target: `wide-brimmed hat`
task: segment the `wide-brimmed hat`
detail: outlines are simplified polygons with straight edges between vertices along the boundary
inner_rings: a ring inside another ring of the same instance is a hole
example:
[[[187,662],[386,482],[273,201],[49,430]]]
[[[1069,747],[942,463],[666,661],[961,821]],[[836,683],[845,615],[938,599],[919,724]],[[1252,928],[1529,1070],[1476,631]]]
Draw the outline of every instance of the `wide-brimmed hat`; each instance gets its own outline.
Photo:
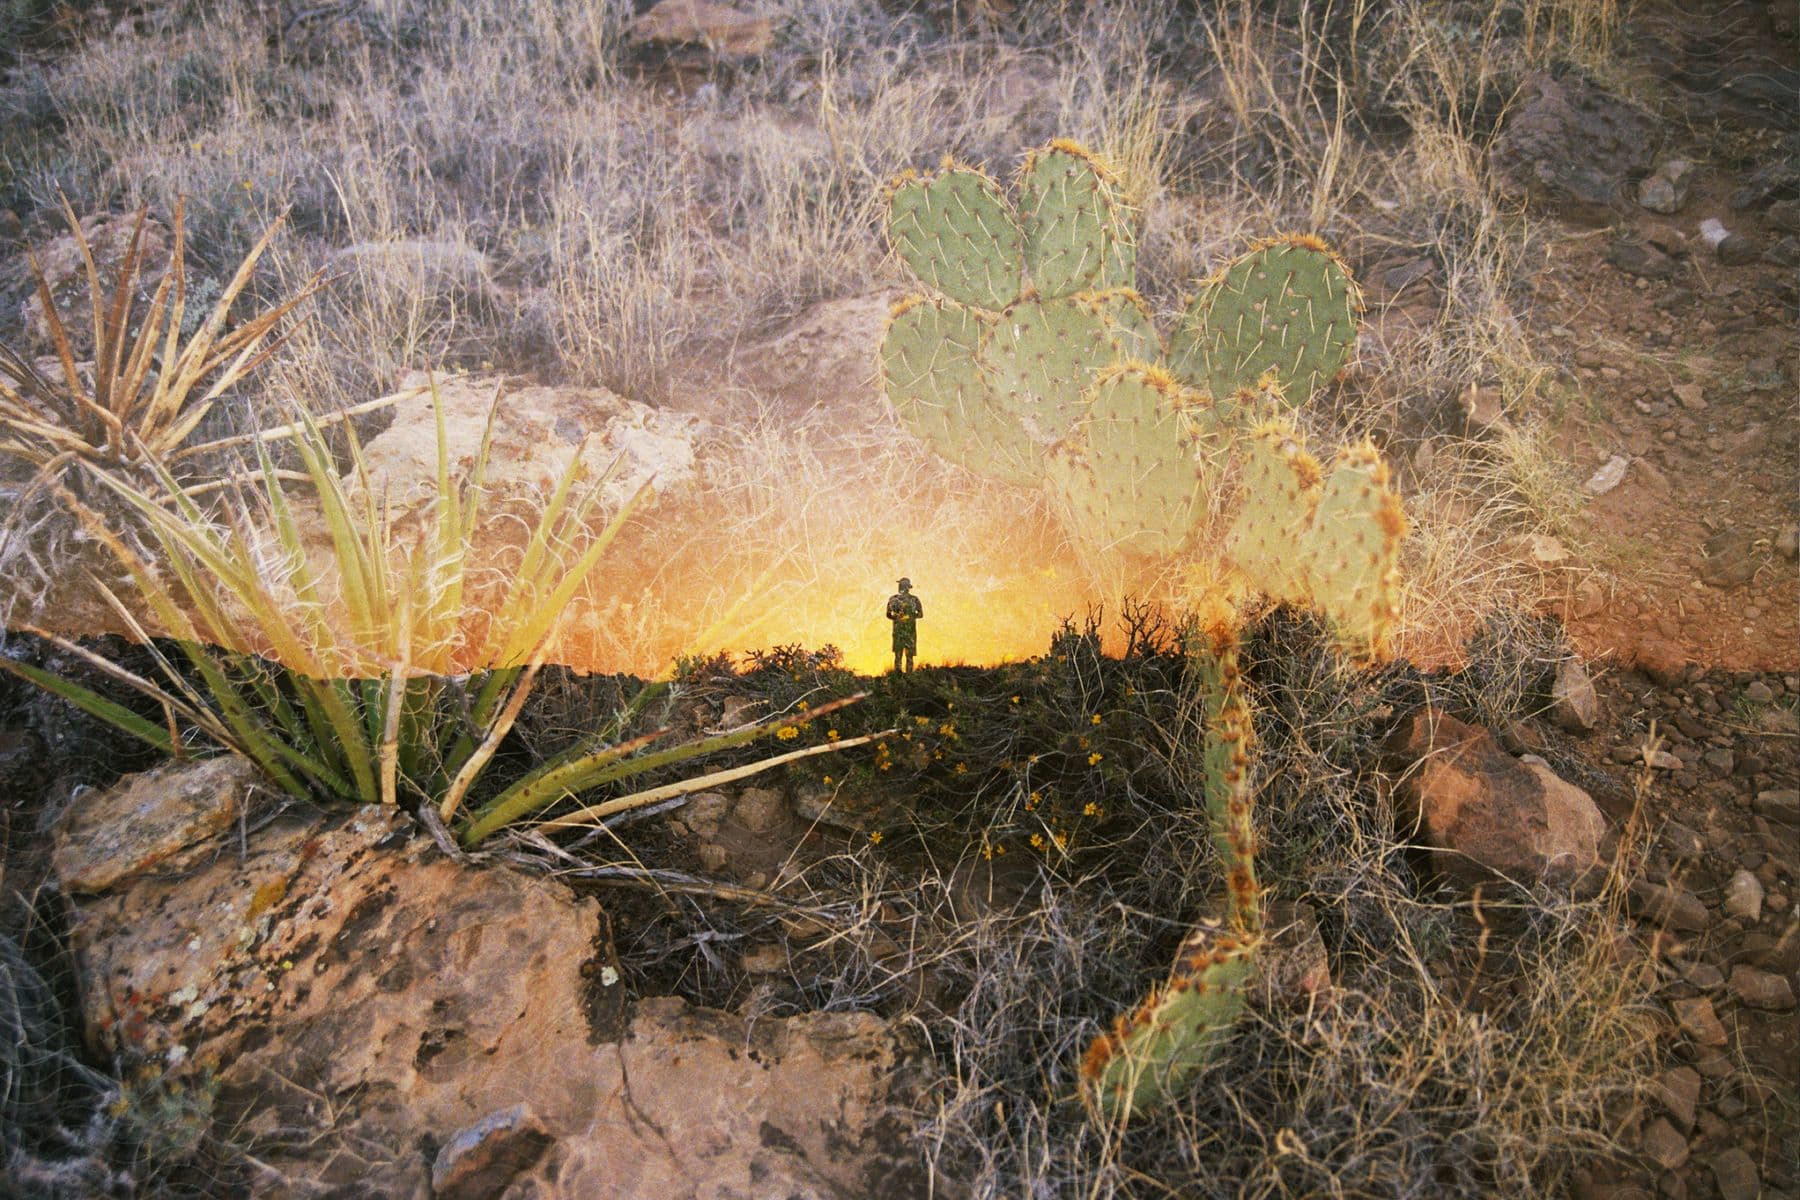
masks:
[[[909,578],[903,577],[897,581],[897,586],[904,588],[908,588],[912,586],[911,580]]]

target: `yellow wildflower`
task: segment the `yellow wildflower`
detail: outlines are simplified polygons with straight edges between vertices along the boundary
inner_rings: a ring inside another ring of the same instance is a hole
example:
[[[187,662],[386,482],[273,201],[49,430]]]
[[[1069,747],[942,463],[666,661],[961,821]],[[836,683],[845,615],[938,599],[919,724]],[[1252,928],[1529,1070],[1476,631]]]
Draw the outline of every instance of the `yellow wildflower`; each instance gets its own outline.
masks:
[[[1030,838],[1030,845],[1034,848],[1042,848],[1044,841],[1042,834],[1034,832]]]
[[[1102,761],[1103,755],[1098,752],[1092,752],[1088,757],[1088,765],[1091,767],[1096,765]]]
[[[870,832],[869,839],[872,844],[879,845],[883,839],[883,833],[879,830]]]
[[[1091,716],[1091,724],[1098,727],[1102,722],[1102,718],[1100,714],[1096,713]]]
[[[1084,806],[1082,813],[1084,816],[1093,817],[1099,815],[1100,810],[1095,802],[1089,801]]]
[[[793,740],[797,737],[799,732],[797,727],[792,725],[781,726],[776,732],[777,739],[785,741]]]

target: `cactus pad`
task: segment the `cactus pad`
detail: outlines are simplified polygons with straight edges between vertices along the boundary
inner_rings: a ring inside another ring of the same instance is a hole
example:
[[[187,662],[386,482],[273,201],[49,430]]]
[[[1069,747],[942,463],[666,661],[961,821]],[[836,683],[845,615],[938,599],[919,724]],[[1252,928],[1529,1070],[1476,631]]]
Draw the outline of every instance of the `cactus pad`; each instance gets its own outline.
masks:
[[[1360,292],[1342,261],[1319,240],[1305,235],[1261,241],[1201,285],[1170,344],[1170,367],[1183,378],[1220,396],[1254,385],[1265,373],[1273,370],[1284,393],[1295,403],[1304,403],[1338,373],[1353,350],[1361,304]]]
[[[1390,485],[1387,467],[1372,445],[1366,442],[1340,451],[1325,482],[1300,552],[1312,604],[1329,619],[1346,650],[1378,659],[1387,657],[1387,635],[1398,618],[1400,582],[1396,559],[1407,524],[1399,501]]]
[[[967,468],[1011,482],[1029,482],[1037,476],[1027,470],[1034,452],[1014,423],[1006,420],[994,405],[991,374],[981,363],[979,351],[987,329],[975,310],[954,302],[912,297],[895,306],[880,347],[883,385],[903,425],[940,455]]]
[[[1046,444],[1065,436],[1082,410],[1082,394],[1098,369],[1112,359],[1115,341],[1114,328],[1099,307],[1076,299],[1022,300],[1000,315],[985,356],[994,373],[996,401],[1003,410],[1020,421],[1033,439]]]
[[[1181,945],[1169,981],[1154,991],[1131,1015],[1116,1020],[1113,1030],[1092,1042],[1080,1067],[1084,1096],[1098,1117],[1110,1124],[1125,1121],[1136,1110],[1172,1096],[1204,1063],[1245,1006],[1244,986],[1254,964],[1255,940],[1231,933],[1218,922],[1202,921]]]
[[[1101,372],[1089,390],[1078,430],[1083,451],[1080,462],[1067,464],[1067,475],[1057,475],[1066,506],[1076,513],[1078,527],[1098,532],[1100,544],[1148,558],[1173,554],[1186,541],[1204,507],[1211,456],[1204,453],[1195,422],[1184,409],[1203,406],[1205,398],[1182,390],[1165,372],[1137,365],[1122,365]]]
[[[1020,297],[1024,239],[1016,217],[998,185],[984,174],[968,167],[950,166],[931,176],[903,176],[892,189],[889,200],[888,233],[897,252],[923,283],[953,300],[988,310],[1004,309]]]
[[[1276,599],[1313,607],[1329,619],[1343,648],[1363,657],[1384,658],[1387,652],[1387,637],[1399,614],[1398,550],[1407,524],[1380,457],[1368,443],[1341,451],[1327,477],[1291,428],[1267,424],[1252,433],[1242,462],[1242,502],[1233,523],[1227,551],[1235,568],[1253,587]]]
[[[1025,265],[1035,290],[1044,297],[1064,297],[1079,291],[1130,285],[1134,278],[1135,249],[1126,212],[1110,172],[1082,147],[1070,141],[1057,141],[1027,156],[1020,174],[1020,210],[1023,227]]]

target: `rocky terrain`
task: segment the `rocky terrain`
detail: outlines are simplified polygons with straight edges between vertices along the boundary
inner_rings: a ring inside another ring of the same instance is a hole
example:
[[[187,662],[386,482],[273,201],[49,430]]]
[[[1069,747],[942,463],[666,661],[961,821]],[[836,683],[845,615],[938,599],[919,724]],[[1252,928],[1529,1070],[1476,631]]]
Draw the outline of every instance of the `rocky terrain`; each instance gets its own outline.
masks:
[[[179,5],[24,6],[0,91],[0,341],[59,371],[34,271],[65,313],[85,305],[80,255],[52,198],[63,187],[104,271],[122,258],[136,202],[148,202],[146,298],[173,240],[170,196],[188,193],[196,294],[219,283],[274,205],[294,207],[278,273],[331,275],[315,321],[211,432],[244,433],[291,401],[389,405],[359,421],[375,486],[402,506],[435,472],[434,381],[457,456],[472,456],[495,400],[496,488],[528,497],[579,452],[621,503],[652,479],[657,498],[584,593],[557,655],[572,667],[514,739],[521,770],[638,684],[684,654],[692,672],[659,717],[688,730],[735,729],[824,689],[870,686],[909,748],[699,792],[592,835],[532,828],[469,856],[395,808],[321,809],[276,798],[236,759],[161,764],[7,675],[0,683],[0,787],[5,793],[0,1008],[22,1049],[0,1059],[1,1180],[24,1195],[869,1196],[1048,1194],[1529,1194],[1612,1200],[1800,1197],[1800,566],[1800,142],[1800,29],[1783,2],[1547,6],[1566,51],[1525,50],[1541,29],[1516,3],[1445,5],[1417,37],[1487,68],[1434,115],[1370,84],[1416,70],[1327,26],[1197,4],[1191,27],[1146,19],[1158,58],[1119,58],[1119,28],[1066,6],[1045,26],[1023,5],[669,3],[607,6],[588,44],[493,17],[480,53],[426,15],[268,4],[203,19]],[[1164,311],[1199,273],[1273,227],[1316,225],[1342,246],[1370,305],[1356,365],[1310,421],[1374,438],[1396,470],[1414,528],[1397,667],[1347,680],[1279,616],[1258,628],[1250,673],[1266,761],[1259,819],[1285,939],[1236,1039],[1175,1115],[1119,1136],[1070,1103],[1080,1049],[1153,980],[1215,881],[1202,820],[1182,807],[1157,655],[1086,659],[1052,634],[1087,601],[1081,565],[1045,509],[942,464],[902,433],[873,366],[897,283],[872,205],[886,176],[952,151],[1002,168],[1037,139],[1079,131],[1143,178],[1145,288]],[[16,471],[0,559],[8,621],[89,637],[121,630],[86,575],[103,557]],[[1007,790],[1017,743],[977,735],[1035,688],[1098,779],[1077,850],[1044,848],[1035,790]],[[937,571],[921,683],[883,682],[879,599],[897,561]],[[1328,56],[1360,127],[1343,189],[1312,171],[1333,123],[1251,92],[1260,53],[1294,92]],[[544,59],[543,132],[522,131],[485,79],[515,36]],[[9,631],[8,659],[96,679],[64,650]],[[168,96],[136,73],[154,59],[180,66]],[[1606,10],[1610,39],[1589,46],[1581,14]],[[328,92],[356,85],[363,110],[347,119]]]

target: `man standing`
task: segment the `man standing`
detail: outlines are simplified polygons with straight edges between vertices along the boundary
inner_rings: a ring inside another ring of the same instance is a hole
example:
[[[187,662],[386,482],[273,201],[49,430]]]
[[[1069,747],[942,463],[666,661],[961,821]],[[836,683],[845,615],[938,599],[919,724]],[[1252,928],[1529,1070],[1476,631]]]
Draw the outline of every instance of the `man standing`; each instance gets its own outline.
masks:
[[[917,646],[916,622],[924,617],[921,601],[911,593],[911,580],[903,577],[896,581],[899,591],[887,600],[886,616],[893,624],[894,669],[896,673],[911,670]]]

